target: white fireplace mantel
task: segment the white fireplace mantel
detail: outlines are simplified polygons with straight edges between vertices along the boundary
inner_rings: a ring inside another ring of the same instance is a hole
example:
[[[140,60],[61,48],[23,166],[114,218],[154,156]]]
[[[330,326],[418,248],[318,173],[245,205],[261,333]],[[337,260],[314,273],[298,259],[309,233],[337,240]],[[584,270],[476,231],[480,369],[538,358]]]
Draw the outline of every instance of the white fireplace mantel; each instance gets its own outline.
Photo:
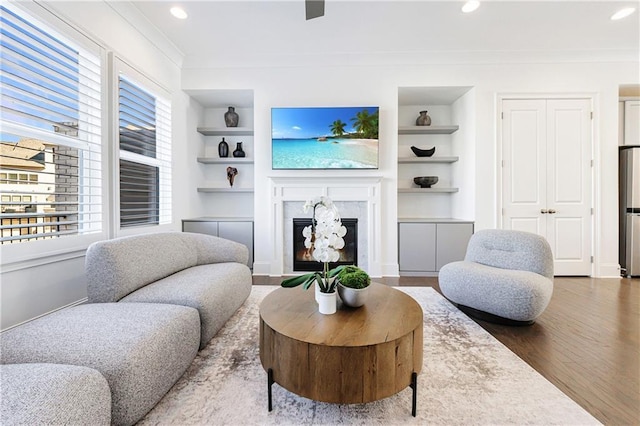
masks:
[[[289,232],[289,227],[285,228],[284,217],[284,202],[298,202],[302,204],[306,201],[321,195],[329,197],[333,202],[366,202],[366,234],[368,243],[367,250],[367,271],[371,277],[380,277],[382,273],[380,265],[381,251],[381,183],[383,178],[379,176],[349,177],[340,177],[269,177],[270,191],[270,225],[271,257],[270,276],[282,276],[284,272],[284,238],[285,232]]]

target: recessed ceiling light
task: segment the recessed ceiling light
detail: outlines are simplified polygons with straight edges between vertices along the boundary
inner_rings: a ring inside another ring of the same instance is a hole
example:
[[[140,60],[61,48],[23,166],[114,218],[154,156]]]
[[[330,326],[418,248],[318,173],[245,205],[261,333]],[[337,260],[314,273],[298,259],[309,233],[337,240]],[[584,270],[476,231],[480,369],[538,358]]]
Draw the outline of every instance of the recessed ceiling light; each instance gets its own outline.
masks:
[[[461,10],[465,13],[469,13],[474,11],[479,7],[480,3],[480,1],[476,0],[468,0],[463,6]]]
[[[176,6],[170,9],[171,14],[175,17],[179,19],[185,19],[189,16],[188,15],[185,10],[180,7]]]
[[[613,14],[610,19],[613,20],[619,20],[624,18],[634,13],[636,9],[632,7],[628,7],[620,10]]]

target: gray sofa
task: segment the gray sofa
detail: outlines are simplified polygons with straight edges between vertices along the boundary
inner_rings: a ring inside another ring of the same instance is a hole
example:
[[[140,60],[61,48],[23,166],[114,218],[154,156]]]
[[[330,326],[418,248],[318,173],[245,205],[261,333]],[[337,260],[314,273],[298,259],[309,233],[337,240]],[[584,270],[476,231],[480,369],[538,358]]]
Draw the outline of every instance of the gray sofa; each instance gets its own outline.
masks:
[[[247,266],[248,252],[246,246],[212,236],[176,232],[143,235],[98,242],[89,247],[86,256],[86,271],[89,303],[65,309],[9,330],[0,335],[0,382],[2,397],[0,404],[0,424],[104,424],[131,425],[143,417],[166,393],[191,364],[199,349],[203,348],[248,296],[251,290],[251,274]]]
[[[120,302],[166,303],[192,307],[198,310],[201,322],[200,350],[202,349],[246,299],[251,291],[251,271],[246,265],[248,258],[247,246],[228,240],[198,233],[156,233],[103,241],[90,245],[86,255],[86,271],[88,283],[88,299],[89,303]]]

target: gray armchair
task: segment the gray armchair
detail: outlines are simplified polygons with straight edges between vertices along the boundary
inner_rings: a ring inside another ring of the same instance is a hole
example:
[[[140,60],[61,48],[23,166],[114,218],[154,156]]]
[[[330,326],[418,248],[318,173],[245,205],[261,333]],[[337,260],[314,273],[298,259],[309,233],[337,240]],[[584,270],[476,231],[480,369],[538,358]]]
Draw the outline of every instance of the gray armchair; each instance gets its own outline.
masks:
[[[444,296],[469,315],[490,321],[515,325],[531,324],[546,308],[551,298],[553,290],[553,259],[549,244],[542,236],[526,232],[509,230],[481,230],[473,235],[469,242],[464,261],[450,263],[441,268],[439,275],[439,285]]]

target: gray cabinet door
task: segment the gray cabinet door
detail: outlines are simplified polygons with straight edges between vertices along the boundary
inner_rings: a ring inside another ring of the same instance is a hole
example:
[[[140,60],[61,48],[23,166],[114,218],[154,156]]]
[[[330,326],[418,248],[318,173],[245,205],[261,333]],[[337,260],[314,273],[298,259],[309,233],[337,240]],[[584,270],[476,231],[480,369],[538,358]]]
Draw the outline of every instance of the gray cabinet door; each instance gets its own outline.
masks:
[[[189,232],[200,233],[220,237],[246,245],[249,252],[248,266],[252,269],[253,261],[253,221],[228,221],[206,220],[183,220],[182,227],[183,232]]]
[[[436,225],[431,223],[399,223],[399,267],[401,271],[436,271]]]
[[[473,224],[459,224],[437,223],[436,248],[436,266],[438,271],[446,264],[451,262],[463,260],[465,256],[468,242],[473,232]]]
[[[184,220],[183,223],[183,232],[189,232],[206,234],[216,236],[218,236],[218,221],[188,221]]]

